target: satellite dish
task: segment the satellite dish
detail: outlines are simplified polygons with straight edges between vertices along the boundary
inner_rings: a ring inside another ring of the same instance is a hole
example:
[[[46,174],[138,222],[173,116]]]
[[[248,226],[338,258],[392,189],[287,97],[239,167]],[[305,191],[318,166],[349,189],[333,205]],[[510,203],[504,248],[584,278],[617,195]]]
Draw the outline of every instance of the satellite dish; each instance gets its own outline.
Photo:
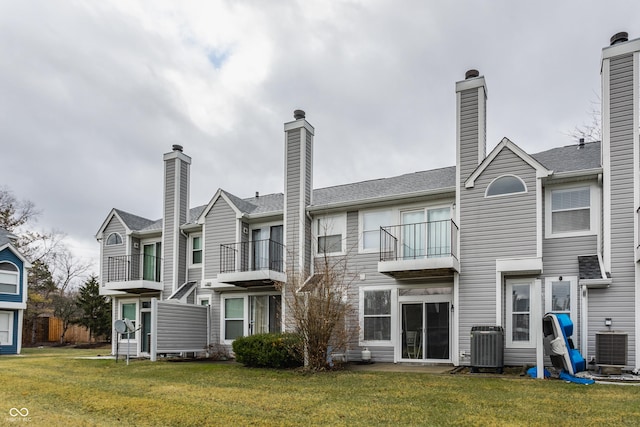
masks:
[[[135,326],[131,320],[126,318],[124,320],[127,330],[126,332],[134,332],[135,330]]]
[[[128,328],[126,323],[122,320],[116,320],[114,324],[114,329],[115,327],[116,332],[121,334],[126,333]]]

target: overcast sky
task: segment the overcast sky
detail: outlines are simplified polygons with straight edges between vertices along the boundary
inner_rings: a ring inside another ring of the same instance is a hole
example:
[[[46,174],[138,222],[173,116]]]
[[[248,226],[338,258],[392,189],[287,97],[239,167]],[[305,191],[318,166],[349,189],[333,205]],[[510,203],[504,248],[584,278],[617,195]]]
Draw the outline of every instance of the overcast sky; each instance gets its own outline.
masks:
[[[592,103],[599,103],[601,50],[615,32],[628,31],[631,39],[640,37],[640,2],[634,1],[327,1],[87,1],[17,0],[0,2],[0,186],[8,186],[18,198],[32,200],[42,211],[37,228],[62,230],[78,255],[97,261],[99,247],[94,235],[113,206],[154,220],[162,217],[162,155],[178,143],[191,158],[191,207],[207,203],[219,187],[242,198],[283,191],[283,123],[293,120],[293,109],[305,109],[308,121],[315,127],[314,184],[316,188],[455,165],[455,82],[463,79],[466,69],[477,68],[486,79],[488,90],[488,149],[492,148],[505,136],[530,153],[575,142],[566,133],[591,120]]]

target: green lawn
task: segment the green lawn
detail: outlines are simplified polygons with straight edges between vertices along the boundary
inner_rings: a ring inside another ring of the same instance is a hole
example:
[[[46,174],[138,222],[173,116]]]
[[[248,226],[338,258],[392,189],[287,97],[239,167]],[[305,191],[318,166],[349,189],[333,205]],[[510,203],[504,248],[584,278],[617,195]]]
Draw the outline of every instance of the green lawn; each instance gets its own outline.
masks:
[[[568,384],[558,380],[536,380],[518,377],[487,377],[480,375],[434,375],[430,374],[348,371],[319,374],[303,374],[298,372],[252,369],[229,363],[132,361],[130,365],[112,360],[86,360],[73,357],[106,354],[109,350],[25,349],[23,357],[0,356],[0,425],[65,426],[87,425],[184,426],[218,425],[223,426],[258,425],[578,425],[640,425],[640,387],[630,386]],[[11,408],[28,408],[29,414],[25,420],[10,416]]]

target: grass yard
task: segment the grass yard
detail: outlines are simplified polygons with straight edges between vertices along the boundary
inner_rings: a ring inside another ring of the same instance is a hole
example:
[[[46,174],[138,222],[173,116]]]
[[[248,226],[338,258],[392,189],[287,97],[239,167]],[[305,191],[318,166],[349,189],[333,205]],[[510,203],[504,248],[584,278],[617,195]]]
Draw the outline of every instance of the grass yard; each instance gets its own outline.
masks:
[[[21,357],[0,356],[0,425],[65,426],[172,426],[317,425],[577,425],[581,426],[640,425],[640,387],[632,386],[568,384],[558,380],[537,380],[515,377],[496,378],[479,375],[441,375],[406,373],[347,371],[318,374],[303,374],[298,372],[252,369],[229,363],[132,361],[128,367],[123,361],[75,359],[80,356],[93,356],[110,350],[26,349]],[[11,408],[28,408],[28,417],[10,416]]]

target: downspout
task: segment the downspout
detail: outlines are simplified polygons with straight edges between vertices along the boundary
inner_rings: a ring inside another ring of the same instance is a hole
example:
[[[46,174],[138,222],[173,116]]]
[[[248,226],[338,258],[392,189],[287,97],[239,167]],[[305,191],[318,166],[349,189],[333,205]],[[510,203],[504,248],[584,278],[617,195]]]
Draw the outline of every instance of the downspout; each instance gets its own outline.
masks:
[[[587,323],[588,315],[587,311],[588,309],[588,287],[582,283],[580,291],[580,334],[580,344],[579,349],[581,354],[588,360],[588,321]]]

